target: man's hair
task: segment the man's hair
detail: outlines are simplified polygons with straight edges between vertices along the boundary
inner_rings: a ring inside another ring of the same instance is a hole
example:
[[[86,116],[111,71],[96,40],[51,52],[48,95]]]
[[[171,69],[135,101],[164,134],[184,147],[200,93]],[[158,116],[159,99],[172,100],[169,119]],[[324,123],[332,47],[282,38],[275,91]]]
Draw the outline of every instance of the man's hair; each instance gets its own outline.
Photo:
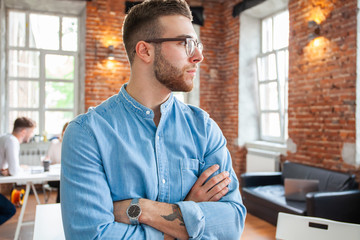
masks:
[[[26,117],[20,117],[15,120],[14,125],[13,132],[18,132],[24,129],[25,128],[31,128],[36,127],[36,123],[32,120]]]
[[[135,54],[135,48],[137,43],[142,40],[153,39],[162,36],[163,30],[158,21],[159,17],[165,16],[176,15],[180,15],[184,16],[188,18],[192,21],[192,15],[189,7],[185,0],[146,0],[142,3],[134,6],[130,10],[124,21],[123,26],[123,40],[130,64],[132,64]]]

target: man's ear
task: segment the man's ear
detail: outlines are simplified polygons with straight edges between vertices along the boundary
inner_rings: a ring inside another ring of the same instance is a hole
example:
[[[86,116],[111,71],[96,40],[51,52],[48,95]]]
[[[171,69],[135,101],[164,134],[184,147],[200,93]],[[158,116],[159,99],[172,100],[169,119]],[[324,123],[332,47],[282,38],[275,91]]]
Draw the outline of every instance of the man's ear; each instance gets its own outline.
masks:
[[[150,63],[152,61],[154,54],[154,47],[150,44],[143,41],[139,41],[136,46],[136,54],[140,59],[146,63]]]

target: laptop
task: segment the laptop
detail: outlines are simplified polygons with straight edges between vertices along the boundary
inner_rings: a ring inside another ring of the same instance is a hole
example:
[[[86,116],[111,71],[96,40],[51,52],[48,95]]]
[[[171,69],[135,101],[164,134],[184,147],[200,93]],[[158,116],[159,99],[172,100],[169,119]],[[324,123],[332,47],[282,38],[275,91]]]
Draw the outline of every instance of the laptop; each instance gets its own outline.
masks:
[[[287,200],[300,201],[305,201],[306,199],[306,194],[309,192],[315,192],[319,191],[319,180],[309,179],[301,179],[285,178],[284,183],[285,195],[285,199]]]

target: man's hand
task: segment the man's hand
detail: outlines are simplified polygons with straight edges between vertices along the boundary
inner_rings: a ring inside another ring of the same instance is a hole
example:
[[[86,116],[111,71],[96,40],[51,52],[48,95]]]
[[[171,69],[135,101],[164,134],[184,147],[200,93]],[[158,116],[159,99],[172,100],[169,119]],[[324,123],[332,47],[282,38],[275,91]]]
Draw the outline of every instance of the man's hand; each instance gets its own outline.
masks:
[[[8,169],[1,169],[0,172],[1,175],[4,176],[10,176],[9,171]]]
[[[205,202],[206,201],[219,201],[222,197],[226,195],[229,190],[227,186],[230,182],[229,173],[225,171],[215,176],[210,179],[205,183],[206,180],[215,172],[219,169],[219,165],[215,164],[207,169],[203,172],[195,183],[185,199],[185,201]]]

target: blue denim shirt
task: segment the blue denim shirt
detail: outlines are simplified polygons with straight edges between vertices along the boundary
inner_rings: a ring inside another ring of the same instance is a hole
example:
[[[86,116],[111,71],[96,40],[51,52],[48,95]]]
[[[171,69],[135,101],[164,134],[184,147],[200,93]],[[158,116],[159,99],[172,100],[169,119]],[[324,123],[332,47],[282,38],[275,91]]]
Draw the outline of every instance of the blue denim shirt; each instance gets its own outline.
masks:
[[[131,225],[115,222],[113,212],[113,201],[135,198],[144,198],[156,201],[179,204],[190,239],[239,239],[243,229],[246,212],[241,199],[238,180],[232,166],[231,158],[226,146],[226,140],[216,123],[201,109],[184,104],[171,95],[167,101],[161,105],[161,119],[157,128],[153,121],[154,115],[152,110],[140,104],[127,93],[124,85],[118,94],[111,97],[100,105],[77,117],[68,125],[63,141],[62,152],[61,195],[62,215],[66,239],[163,239],[163,233],[147,225]],[[219,164],[220,168],[215,174],[224,171],[229,171],[231,180],[228,193],[219,202],[201,202],[183,201],[202,172],[214,164]]]

